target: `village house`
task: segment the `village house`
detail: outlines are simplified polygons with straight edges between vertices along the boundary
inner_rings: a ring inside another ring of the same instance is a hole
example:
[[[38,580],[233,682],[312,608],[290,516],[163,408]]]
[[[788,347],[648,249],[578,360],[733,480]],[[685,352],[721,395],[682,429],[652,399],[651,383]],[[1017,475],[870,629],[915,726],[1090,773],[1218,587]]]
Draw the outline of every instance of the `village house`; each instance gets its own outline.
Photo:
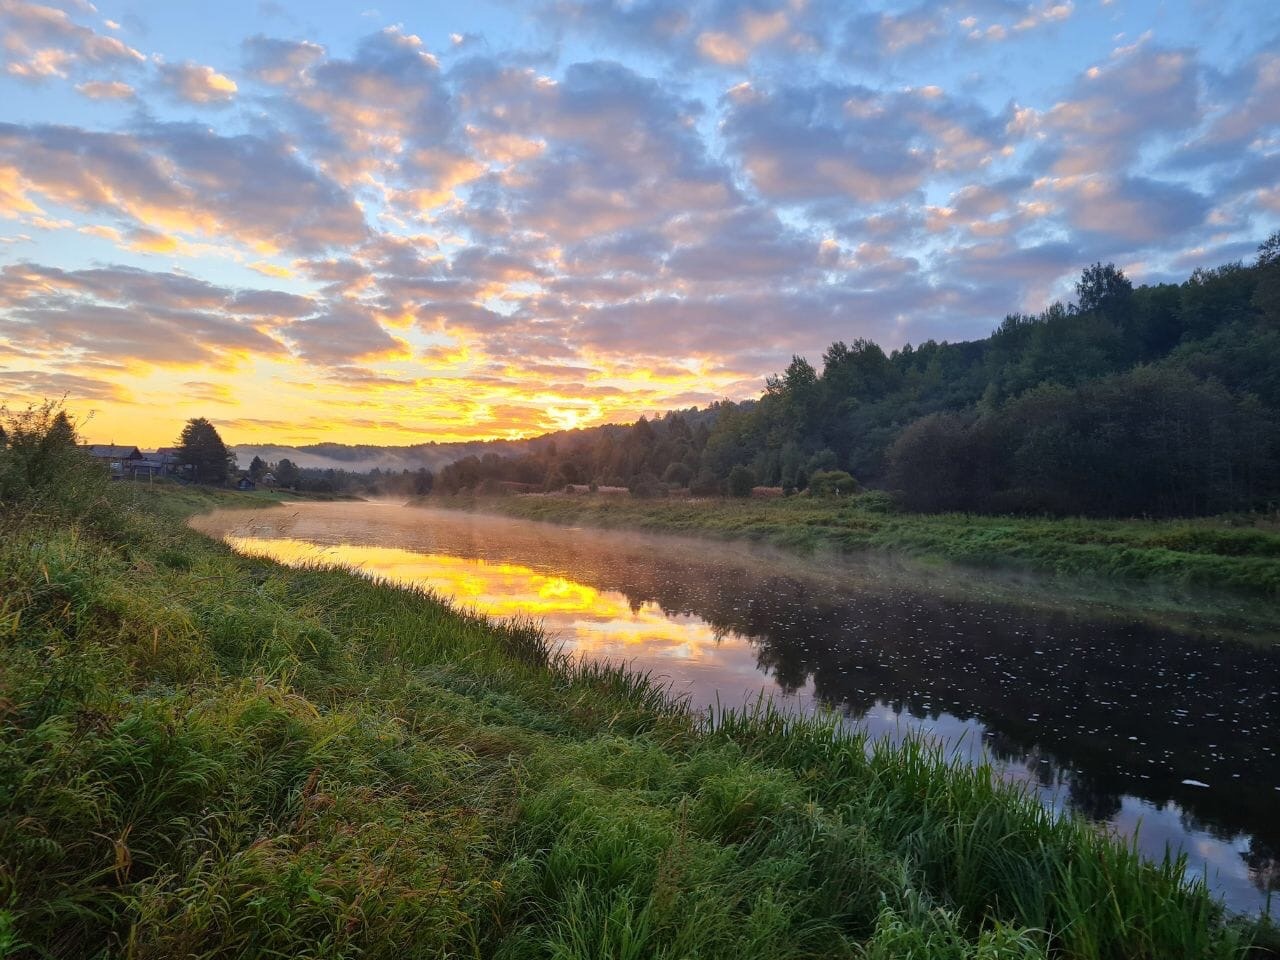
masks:
[[[137,464],[145,459],[137,446],[106,445],[92,444],[81,447],[90,457],[108,469],[112,479],[133,479]]]
[[[148,480],[159,477],[176,476],[180,471],[179,449],[175,447],[164,447],[149,453],[141,451],[137,446],[108,444],[89,444],[81,447],[89,456],[107,468],[113,479]]]
[[[179,472],[180,460],[179,447],[161,447],[152,453],[146,454],[146,459],[155,465],[155,476],[170,476],[175,475]]]

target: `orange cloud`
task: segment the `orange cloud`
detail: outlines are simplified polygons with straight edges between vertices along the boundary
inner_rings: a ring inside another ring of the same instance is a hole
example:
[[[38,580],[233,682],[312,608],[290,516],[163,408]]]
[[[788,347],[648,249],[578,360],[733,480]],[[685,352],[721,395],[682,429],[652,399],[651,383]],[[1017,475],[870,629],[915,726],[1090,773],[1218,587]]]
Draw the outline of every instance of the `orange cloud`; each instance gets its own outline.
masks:
[[[237,84],[229,77],[206,65],[186,62],[179,64],[160,64],[158,69],[161,81],[175,97],[192,104],[203,105],[224,104],[233,99],[238,90]]]
[[[115,100],[130,99],[134,97],[135,91],[129,84],[118,81],[90,81],[77,85],[76,90],[89,99],[98,100]]]

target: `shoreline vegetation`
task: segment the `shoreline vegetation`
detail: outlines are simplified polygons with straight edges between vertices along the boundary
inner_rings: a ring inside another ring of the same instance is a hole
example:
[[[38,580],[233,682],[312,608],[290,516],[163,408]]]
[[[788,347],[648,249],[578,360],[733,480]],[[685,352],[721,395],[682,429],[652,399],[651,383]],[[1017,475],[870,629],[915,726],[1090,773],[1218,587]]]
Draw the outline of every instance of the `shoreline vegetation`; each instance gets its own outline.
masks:
[[[1164,613],[1203,613],[1257,625],[1280,626],[1280,526],[1267,519],[1121,520],[1035,518],[960,514],[911,514],[887,510],[883,496],[874,493],[837,499],[800,497],[761,499],[646,500],[623,496],[541,494],[428,496],[409,501],[411,506],[472,511],[545,522],[765,543],[802,553],[830,552],[850,557],[884,555],[930,564],[946,564],[971,571],[1033,575],[1065,591],[1113,597],[1120,605],[1142,605]]]
[[[1202,884],[1184,879],[1182,858],[1153,864],[1081,819],[1057,816],[986,769],[957,765],[921,741],[871,746],[830,719],[788,717],[764,704],[697,715],[644,675],[558,656],[533,624],[486,622],[430,595],[328,568],[295,569],[240,555],[184,526],[201,509],[276,503],[273,497],[111,483],[45,423],[8,430],[0,467],[0,957],[656,957],[1223,958],[1248,956],[1251,942],[1276,943],[1269,922],[1227,917]]]

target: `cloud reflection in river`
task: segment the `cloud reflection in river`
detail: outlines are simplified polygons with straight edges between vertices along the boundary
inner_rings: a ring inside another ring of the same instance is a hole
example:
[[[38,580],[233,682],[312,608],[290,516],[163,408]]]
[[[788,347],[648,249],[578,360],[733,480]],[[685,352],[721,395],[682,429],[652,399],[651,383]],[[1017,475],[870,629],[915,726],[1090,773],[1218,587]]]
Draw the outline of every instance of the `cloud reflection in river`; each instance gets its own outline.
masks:
[[[296,566],[310,564],[336,565],[397,584],[426,587],[438,595],[481,615],[502,619],[534,619],[571,654],[625,664],[660,678],[698,709],[718,702],[733,704],[756,697],[763,687],[778,700],[812,699],[812,684],[804,684],[800,690],[785,690],[760,675],[757,649],[746,636],[716,628],[695,615],[666,613],[656,601],[632,602],[621,592],[599,589],[519,564],[348,543],[323,545],[301,539],[230,535],[224,540],[239,552]]]

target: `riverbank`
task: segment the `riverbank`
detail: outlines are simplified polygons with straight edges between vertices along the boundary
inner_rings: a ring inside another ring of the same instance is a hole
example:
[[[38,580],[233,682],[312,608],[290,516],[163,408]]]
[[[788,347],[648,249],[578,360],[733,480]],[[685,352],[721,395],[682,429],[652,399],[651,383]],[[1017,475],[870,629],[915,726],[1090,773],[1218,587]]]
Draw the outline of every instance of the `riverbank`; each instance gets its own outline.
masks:
[[[874,495],[837,500],[819,500],[799,497],[765,500],[639,500],[630,498],[532,494],[502,497],[436,496],[421,498],[414,505],[478,511],[555,523],[630,529],[762,542],[809,552],[828,550],[848,554],[878,551],[925,561],[944,562],[977,569],[1190,589],[1270,602],[1280,598],[1280,528],[1268,525],[1232,526],[1223,521],[1114,521],[1001,517],[953,514],[929,515],[886,512],[884,500]]]
[[[10,503],[0,513],[0,955],[160,957],[184,955],[679,957],[684,956],[1243,957],[1248,924],[1227,922],[1201,886],[1183,884],[1180,863],[1150,864],[1080,820],[1058,818],[984,769],[953,766],[919,742],[873,748],[825,720],[791,720],[768,709],[694,716],[645,677],[557,658],[532,625],[489,623],[430,596],[329,569],[295,569],[241,556],[183,526],[184,517],[202,506],[265,503],[263,496],[111,487],[62,503],[56,486],[37,503]]]

